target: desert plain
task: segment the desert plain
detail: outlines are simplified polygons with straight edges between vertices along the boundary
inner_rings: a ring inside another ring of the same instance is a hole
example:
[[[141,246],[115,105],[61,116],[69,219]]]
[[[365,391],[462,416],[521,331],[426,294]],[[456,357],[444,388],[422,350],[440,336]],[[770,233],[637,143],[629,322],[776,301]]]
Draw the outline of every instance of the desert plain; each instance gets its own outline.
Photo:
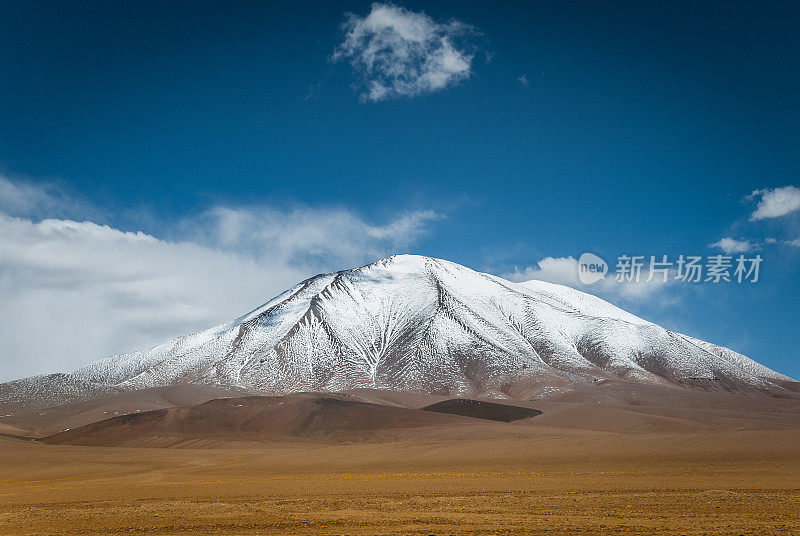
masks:
[[[197,406],[183,393],[154,391],[47,411],[10,411],[0,422],[0,535],[122,534],[405,535],[632,535],[800,535],[800,401],[795,397],[699,392],[608,383],[540,400],[496,402],[541,410],[541,415],[506,422],[422,411],[423,407],[447,398],[363,390],[332,395],[316,394],[221,399]]]

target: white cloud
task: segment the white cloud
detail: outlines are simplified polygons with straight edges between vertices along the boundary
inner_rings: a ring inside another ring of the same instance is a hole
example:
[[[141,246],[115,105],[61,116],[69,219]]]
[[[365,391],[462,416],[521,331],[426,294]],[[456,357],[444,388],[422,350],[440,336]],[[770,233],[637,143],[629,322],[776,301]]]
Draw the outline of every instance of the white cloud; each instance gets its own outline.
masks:
[[[390,3],[373,3],[370,12],[365,18],[350,13],[342,27],[345,33],[344,40],[336,49],[332,57],[333,61],[348,60],[354,69],[362,78],[361,96],[366,100],[378,101],[387,98],[401,96],[411,97],[447,88],[470,77],[473,54],[460,42],[475,31],[473,27],[458,21],[439,23],[423,12],[413,12]]]
[[[348,268],[366,259],[373,259],[407,247],[415,242],[426,230],[426,224],[440,217],[433,211],[418,211],[405,213],[384,225],[371,224],[353,212],[345,209],[314,209],[306,207],[283,209],[262,206],[250,208],[215,207],[199,218],[187,222],[201,231],[199,235],[195,234],[195,239],[222,250],[245,251],[250,255],[276,257],[295,264],[314,262]]]
[[[402,214],[383,225],[371,223],[349,210],[300,207],[289,210],[267,207],[242,209],[214,208],[206,214],[179,224],[181,238],[168,240],[140,232],[129,232],[88,221],[18,217],[0,213],[0,381],[40,373],[72,370],[85,363],[122,352],[145,348],[177,336],[225,322],[254,308],[290,286],[317,273],[361,265],[413,245],[437,215],[429,210]],[[31,188],[27,195],[31,200],[42,194]],[[9,199],[0,198],[9,207]]]
[[[785,244],[796,247],[800,247],[800,238],[789,241],[785,241]]]
[[[754,191],[747,199],[760,198],[755,211],[749,219],[752,221],[780,217],[800,209],[800,189],[792,185],[773,189],[763,189]]]
[[[617,282],[613,273],[609,273],[605,278],[591,285],[583,285],[578,276],[578,261],[571,257],[547,257],[539,261],[536,266],[529,266],[521,270],[517,269],[513,272],[501,275],[505,278],[515,282],[522,282],[535,279],[569,286],[576,289],[610,299],[620,298],[632,302],[648,300],[676,282],[670,273],[665,283],[661,274],[656,272],[652,280],[648,281],[649,272],[646,266],[642,269],[639,282],[633,281]],[[613,271],[615,267],[611,265],[608,270]]]
[[[747,240],[738,240],[727,237],[724,237],[718,241],[709,245],[709,247],[721,249],[725,254],[742,253],[750,251],[758,248],[758,245]]]
[[[539,261],[536,266],[528,266],[521,270],[515,267],[515,271],[501,276],[515,282],[521,282],[535,279],[572,286],[581,285],[578,276],[578,264],[576,259],[571,257],[547,257]]]

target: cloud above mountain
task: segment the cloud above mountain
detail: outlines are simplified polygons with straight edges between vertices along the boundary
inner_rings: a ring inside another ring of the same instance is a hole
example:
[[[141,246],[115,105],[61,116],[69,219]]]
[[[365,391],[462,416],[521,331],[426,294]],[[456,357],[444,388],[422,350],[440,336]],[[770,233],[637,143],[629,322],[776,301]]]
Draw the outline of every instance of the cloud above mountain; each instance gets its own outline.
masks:
[[[348,61],[360,79],[359,91],[363,100],[377,101],[394,97],[412,97],[441,90],[455,85],[469,78],[472,72],[473,49],[467,42],[469,37],[477,32],[473,27],[460,21],[437,22],[424,12],[413,12],[392,3],[372,3],[371,11],[364,17],[350,13],[342,26],[344,37],[333,53],[332,61]]]
[[[598,295],[612,300],[619,299],[630,302],[636,302],[651,299],[668,287],[675,284],[674,277],[668,277],[665,282],[660,273],[651,278],[646,267],[642,270],[640,279],[618,282],[612,273],[602,280],[590,285],[583,284],[579,278],[579,271],[578,260],[571,256],[566,257],[546,257],[538,261],[536,265],[528,266],[521,269],[517,268],[512,272],[503,274],[503,277],[515,282],[522,282],[532,280],[539,280],[569,286],[576,289]]]
[[[371,223],[353,211],[342,208],[313,208],[305,206],[281,208],[262,205],[247,208],[220,206],[214,207],[198,217],[185,222],[202,232],[193,235],[195,241],[207,243],[216,249],[243,252],[255,257],[266,256],[297,264],[333,264],[343,267],[350,267],[366,260],[373,260],[389,253],[407,248],[427,232],[429,223],[441,217],[433,210],[425,210],[400,213],[384,224]]]

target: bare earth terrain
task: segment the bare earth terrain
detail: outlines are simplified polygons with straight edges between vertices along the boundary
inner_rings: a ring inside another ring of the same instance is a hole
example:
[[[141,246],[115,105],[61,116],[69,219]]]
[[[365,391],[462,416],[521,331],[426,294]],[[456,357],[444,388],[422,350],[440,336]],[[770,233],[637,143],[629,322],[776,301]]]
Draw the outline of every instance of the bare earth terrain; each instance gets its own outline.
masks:
[[[324,534],[328,535],[607,534],[711,534],[740,535],[800,534],[800,401],[789,399],[613,386],[598,386],[552,399],[513,404],[543,410],[541,415],[508,423],[418,410],[442,398],[361,391],[330,397],[316,394],[230,400],[140,415],[129,421],[115,420],[51,436],[48,443],[0,436],[0,534]],[[0,419],[1,432],[13,435],[60,429],[56,421],[47,422],[44,415],[27,429],[14,419]],[[103,411],[119,411],[106,400]]]

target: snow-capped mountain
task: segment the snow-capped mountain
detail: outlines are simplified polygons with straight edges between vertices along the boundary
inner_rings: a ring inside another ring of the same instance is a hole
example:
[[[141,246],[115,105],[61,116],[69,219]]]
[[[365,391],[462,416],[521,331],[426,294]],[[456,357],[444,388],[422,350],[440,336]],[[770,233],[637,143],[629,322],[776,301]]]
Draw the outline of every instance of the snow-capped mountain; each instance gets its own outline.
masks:
[[[594,296],[563,286],[537,281],[518,284],[444,260],[399,254],[356,269],[315,276],[293,287],[245,316],[202,332],[178,338],[148,350],[102,359],[70,374],[31,378],[0,386],[0,400],[16,396],[50,382],[58,383],[60,397],[92,391],[96,394],[189,383],[234,387],[256,393],[284,393],[300,391],[332,391],[363,387],[427,392],[437,394],[528,398],[566,390],[578,384],[611,379],[712,390],[780,390],[796,382],[734,351],[667,330],[626,312]]]

